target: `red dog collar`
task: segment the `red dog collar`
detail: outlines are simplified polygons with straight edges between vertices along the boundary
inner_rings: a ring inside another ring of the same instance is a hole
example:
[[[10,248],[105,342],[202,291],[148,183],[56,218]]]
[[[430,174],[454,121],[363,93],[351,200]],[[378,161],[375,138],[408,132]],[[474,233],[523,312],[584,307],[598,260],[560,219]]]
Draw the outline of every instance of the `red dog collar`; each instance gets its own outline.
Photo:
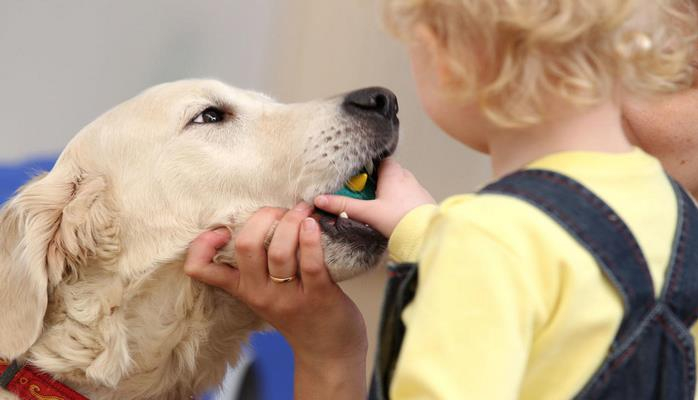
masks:
[[[87,398],[64,385],[56,381],[47,374],[39,371],[31,365],[23,365],[9,382],[5,389],[18,396],[22,400],[88,400]],[[0,374],[3,374],[9,367],[8,363],[0,360]]]

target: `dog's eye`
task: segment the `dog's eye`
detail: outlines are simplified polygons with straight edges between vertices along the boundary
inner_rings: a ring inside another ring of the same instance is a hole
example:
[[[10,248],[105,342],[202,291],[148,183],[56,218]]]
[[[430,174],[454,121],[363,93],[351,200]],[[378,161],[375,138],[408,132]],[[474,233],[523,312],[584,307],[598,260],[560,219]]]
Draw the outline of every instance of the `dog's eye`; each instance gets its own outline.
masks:
[[[192,123],[199,124],[215,123],[222,122],[224,118],[225,114],[224,112],[214,107],[210,107],[206,109],[192,120]]]

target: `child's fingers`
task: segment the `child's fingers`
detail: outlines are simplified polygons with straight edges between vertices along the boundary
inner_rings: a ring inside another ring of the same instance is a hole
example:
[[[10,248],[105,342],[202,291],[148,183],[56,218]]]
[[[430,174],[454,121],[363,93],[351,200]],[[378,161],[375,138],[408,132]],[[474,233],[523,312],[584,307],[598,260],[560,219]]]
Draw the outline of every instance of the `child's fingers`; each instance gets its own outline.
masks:
[[[332,282],[324,260],[324,255],[321,243],[321,233],[317,222],[312,218],[306,218],[303,222],[301,226],[299,241],[300,253],[300,272],[304,290],[311,292],[321,291],[326,286]]]
[[[379,166],[378,173],[378,182],[380,186],[381,181],[385,181],[387,179],[391,179],[392,176],[398,177],[402,177],[404,169],[402,167],[396,160],[394,157],[389,157],[382,160]]]
[[[315,198],[314,203],[316,207],[326,211],[337,215],[345,211],[349,217],[357,221],[374,225],[376,217],[375,203],[371,200],[360,200],[338,195],[322,195]],[[378,192],[387,184],[398,182],[402,179],[405,171],[397,161],[393,157],[389,157],[381,161],[378,172]]]
[[[322,195],[314,198],[314,204],[319,208],[330,213],[337,215],[344,212],[351,218],[357,221],[367,223],[371,223],[370,219],[371,201],[354,199],[343,196],[335,195]]]

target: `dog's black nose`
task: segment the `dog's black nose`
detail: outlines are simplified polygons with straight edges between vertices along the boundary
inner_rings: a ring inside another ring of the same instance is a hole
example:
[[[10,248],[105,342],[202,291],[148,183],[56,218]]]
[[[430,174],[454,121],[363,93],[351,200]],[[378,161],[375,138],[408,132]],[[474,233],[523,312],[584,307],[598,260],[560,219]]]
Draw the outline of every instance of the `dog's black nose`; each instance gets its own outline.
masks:
[[[372,87],[351,92],[347,94],[344,100],[343,106],[350,114],[370,115],[379,116],[391,121],[396,118],[398,111],[398,104],[397,99],[394,93],[387,89],[378,87]]]

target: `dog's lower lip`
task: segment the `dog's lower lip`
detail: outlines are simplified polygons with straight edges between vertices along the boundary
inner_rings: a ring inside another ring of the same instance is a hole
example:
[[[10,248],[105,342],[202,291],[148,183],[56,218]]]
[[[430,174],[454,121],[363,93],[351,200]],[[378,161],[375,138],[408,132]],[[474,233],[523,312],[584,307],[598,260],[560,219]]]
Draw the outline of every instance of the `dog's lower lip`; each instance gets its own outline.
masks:
[[[310,217],[316,220],[320,226],[322,231],[328,234],[333,234],[342,233],[337,231],[343,228],[352,229],[356,229],[357,227],[361,227],[365,228],[373,234],[383,236],[368,224],[361,223],[350,218],[342,218],[338,216],[319,209],[315,208]]]

